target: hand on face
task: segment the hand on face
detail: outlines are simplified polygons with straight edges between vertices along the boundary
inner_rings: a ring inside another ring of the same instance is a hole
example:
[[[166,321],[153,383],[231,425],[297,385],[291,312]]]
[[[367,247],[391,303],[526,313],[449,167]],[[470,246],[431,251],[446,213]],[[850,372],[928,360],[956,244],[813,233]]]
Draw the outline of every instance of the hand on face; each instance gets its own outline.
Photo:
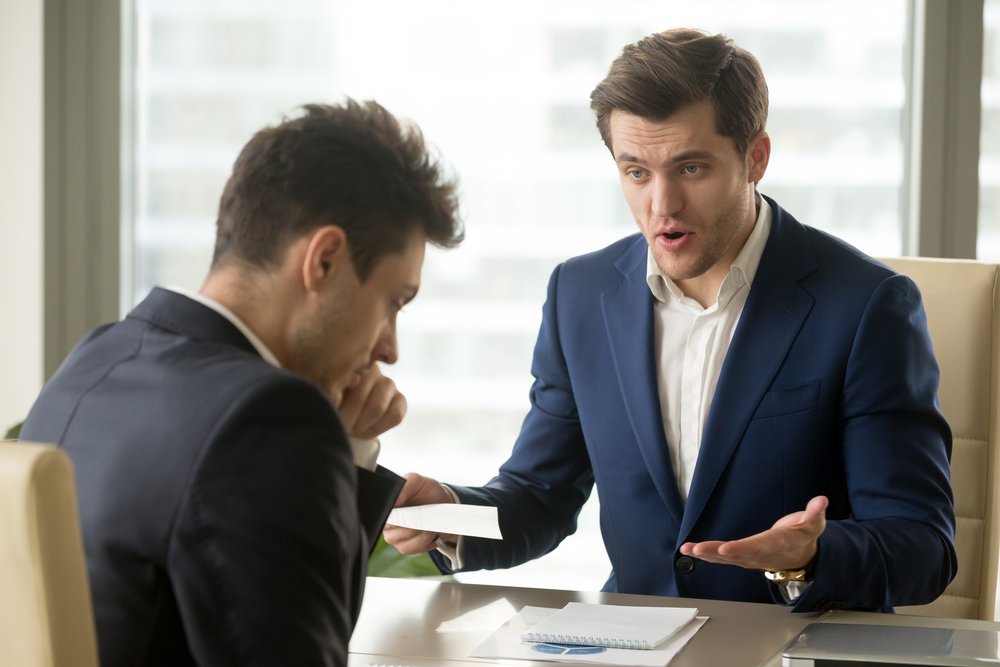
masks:
[[[406,413],[407,405],[405,397],[399,392],[392,380],[382,374],[378,364],[373,364],[362,373],[356,374],[345,388],[331,390],[331,397],[349,434],[357,438],[373,439],[401,422]]]
[[[744,568],[767,570],[787,570],[803,568],[810,563],[817,551],[819,538],[826,526],[825,512],[828,505],[828,499],[822,495],[810,499],[805,510],[793,513],[779,519],[770,529],[749,537],[732,541],[709,541],[696,543],[688,542],[679,548],[682,554],[710,562],[737,565]]]
[[[395,503],[395,507],[453,502],[453,498],[438,481],[413,473],[403,475],[406,481]],[[387,524],[383,532],[386,542],[404,554],[415,554],[427,552],[435,548],[434,540],[440,536],[444,541],[455,543],[458,536],[425,531],[421,531]]]

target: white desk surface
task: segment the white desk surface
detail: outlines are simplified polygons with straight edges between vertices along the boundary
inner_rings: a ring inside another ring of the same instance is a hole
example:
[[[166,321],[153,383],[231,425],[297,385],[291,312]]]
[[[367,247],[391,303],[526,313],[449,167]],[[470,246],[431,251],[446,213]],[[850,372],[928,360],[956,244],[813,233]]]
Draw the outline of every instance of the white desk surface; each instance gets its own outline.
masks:
[[[561,607],[571,601],[627,605],[699,607],[699,613],[711,618],[669,665],[672,667],[779,667],[781,649],[812,622],[902,625],[922,627],[988,629],[1000,632],[1000,623],[846,611],[810,614],[793,614],[786,608],[776,605],[604,593],[463,584],[426,579],[400,579],[368,577],[361,615],[350,645],[349,667],[479,667],[488,664],[552,667],[553,662],[493,661],[469,658],[468,654],[522,606]]]
[[[469,658],[469,653],[523,606],[561,607],[570,601],[626,605],[698,607],[700,614],[711,618],[671,663],[671,667],[757,667],[772,661],[777,652],[820,614],[793,614],[786,608],[774,605],[590,592],[580,592],[451,583],[431,580],[368,577],[360,619],[350,644],[350,667],[467,667],[497,664],[552,667],[553,662],[491,661]]]

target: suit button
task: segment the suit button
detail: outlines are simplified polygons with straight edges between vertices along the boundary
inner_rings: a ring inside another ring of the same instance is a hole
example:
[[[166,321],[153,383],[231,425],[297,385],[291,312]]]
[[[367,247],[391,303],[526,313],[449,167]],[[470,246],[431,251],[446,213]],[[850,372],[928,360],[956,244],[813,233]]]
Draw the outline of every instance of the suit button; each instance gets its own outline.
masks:
[[[694,570],[694,561],[691,557],[685,556],[680,556],[675,563],[675,569],[682,574],[688,574]]]

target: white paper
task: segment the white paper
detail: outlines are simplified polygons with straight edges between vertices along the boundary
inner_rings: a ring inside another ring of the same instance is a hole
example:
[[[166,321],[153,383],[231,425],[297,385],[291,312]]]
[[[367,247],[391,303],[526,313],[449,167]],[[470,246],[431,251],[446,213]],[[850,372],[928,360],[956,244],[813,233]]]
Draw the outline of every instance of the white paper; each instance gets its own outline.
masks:
[[[647,650],[655,648],[690,622],[697,614],[697,608],[627,606],[570,602],[563,608],[529,629],[521,636],[522,640],[538,642],[542,641]]]
[[[483,606],[465,613],[453,619],[443,621],[436,629],[436,633],[479,633],[484,634],[494,631],[505,622],[516,611],[506,598],[501,598]]]
[[[493,507],[450,503],[444,503],[394,508],[387,519],[387,524],[409,528],[447,534],[496,539],[502,539],[498,521],[497,507]]]
[[[570,662],[603,665],[625,665],[641,667],[666,667],[673,658],[705,623],[709,617],[698,616],[671,638],[654,650],[639,650],[587,647],[524,642],[519,639],[522,633],[559,610],[554,609],[526,606],[476,648],[468,657],[494,659],[515,659],[558,662]]]

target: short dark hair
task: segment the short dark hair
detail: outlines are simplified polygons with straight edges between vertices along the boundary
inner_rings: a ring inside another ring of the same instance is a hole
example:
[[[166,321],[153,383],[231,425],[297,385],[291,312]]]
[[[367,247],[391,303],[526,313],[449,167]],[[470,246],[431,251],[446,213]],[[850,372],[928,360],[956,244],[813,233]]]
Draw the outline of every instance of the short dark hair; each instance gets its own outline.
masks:
[[[628,45],[612,64],[607,75],[591,93],[591,109],[595,112],[598,129],[605,144],[613,152],[609,123],[612,111],[619,110],[654,121],[664,120],[683,107],[709,99],[714,106],[716,130],[723,136],[732,138],[740,155],[746,154],[751,140],[766,126],[768,108],[768,89],[759,63],[754,56],[723,35],[709,35],[692,29],[674,29],[646,36],[637,43]]]
[[[458,203],[455,181],[445,177],[439,164],[430,156],[419,128],[402,124],[376,101],[357,102],[350,99],[340,105],[305,104],[302,114],[258,131],[240,152],[220,200],[212,268],[236,259],[256,268],[276,267],[290,242],[311,230],[331,223],[345,229],[355,270],[364,281],[378,259],[391,252],[402,252],[414,231],[421,228],[429,242],[440,247],[455,247],[465,236],[457,213]]]

